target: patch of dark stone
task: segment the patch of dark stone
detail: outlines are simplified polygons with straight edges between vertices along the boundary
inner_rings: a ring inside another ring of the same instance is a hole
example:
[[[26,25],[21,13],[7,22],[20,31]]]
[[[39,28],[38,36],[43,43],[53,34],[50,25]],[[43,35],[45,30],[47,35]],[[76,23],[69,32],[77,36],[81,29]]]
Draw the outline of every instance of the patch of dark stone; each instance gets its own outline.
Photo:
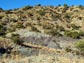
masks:
[[[6,51],[6,49],[2,47],[0,49],[0,54],[4,54]]]
[[[45,46],[51,48],[61,49],[60,45],[58,45],[60,44],[56,42],[57,40],[55,39],[57,38],[51,37],[34,37],[30,36],[28,37],[24,37],[23,41],[26,42],[30,43],[34,45],[38,45]],[[22,44],[24,45],[21,45],[29,48],[33,48],[33,47],[26,45]],[[56,41],[52,41],[55,40],[56,40]]]
[[[50,43],[48,42],[52,42],[53,37],[34,37],[30,36],[28,37],[24,37],[23,41],[24,39],[24,43],[25,42],[31,43],[37,45],[46,46]]]
[[[2,47],[0,47],[0,54],[6,54],[4,53],[10,54],[12,49],[11,47],[6,48]]]

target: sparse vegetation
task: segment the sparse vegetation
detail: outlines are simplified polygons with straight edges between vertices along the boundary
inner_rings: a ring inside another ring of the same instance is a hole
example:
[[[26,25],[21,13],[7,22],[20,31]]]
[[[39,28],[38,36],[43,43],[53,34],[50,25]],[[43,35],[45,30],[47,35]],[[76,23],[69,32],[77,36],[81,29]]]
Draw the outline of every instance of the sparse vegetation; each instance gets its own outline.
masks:
[[[37,12],[42,16],[46,15],[45,14],[45,11],[41,10]]]
[[[32,31],[39,32],[39,31],[36,27],[32,26]]]
[[[9,20],[12,22],[17,22],[17,20],[13,18]]]
[[[66,12],[65,17],[65,18],[70,19],[70,17]]]
[[[81,27],[80,26],[76,26],[75,24],[71,24],[71,27],[74,29],[72,30],[77,30]]]
[[[23,24],[22,23],[18,23],[16,26],[16,28],[24,28]]]
[[[79,7],[81,10],[84,9],[84,6],[83,5],[79,5]]]
[[[64,27],[60,26],[59,25],[58,30],[62,31],[65,31]]]
[[[66,4],[63,5],[65,6],[63,7],[68,8],[68,5]]]
[[[9,10],[5,10],[5,13],[7,14],[11,13],[9,14],[13,13],[11,12],[12,10],[11,9]]]
[[[41,4],[37,4],[39,5],[35,5],[37,6],[41,6]]]
[[[46,54],[45,60],[47,56],[48,55],[53,57],[56,53],[56,57],[57,55],[56,61],[62,62],[68,63],[66,59],[70,60],[69,63],[73,63],[73,58],[75,61],[74,63],[81,63],[80,60],[84,54],[84,40],[80,41],[79,40],[83,39],[84,37],[84,7],[80,5],[81,6],[69,6],[66,4],[63,6],[59,4],[57,7],[53,6],[42,6],[39,4],[35,6],[25,6],[25,7],[12,10],[6,10],[0,9],[0,48],[7,48],[11,50],[11,53],[6,53],[7,56],[6,57],[6,59],[13,57],[12,55],[14,55],[13,61],[15,57],[15,59],[19,59],[18,56],[20,56],[21,61],[23,61],[23,57],[25,58],[27,54],[27,57],[30,56],[32,57],[34,54],[36,58],[39,54],[43,53],[42,54],[42,55],[45,54],[44,57]],[[55,57],[50,59],[52,59],[52,61],[49,63],[53,63],[54,60],[55,63]],[[4,56],[5,54],[2,54],[1,53],[1,50],[0,53],[0,58],[2,58],[2,55]],[[42,58],[40,56],[40,62]],[[35,61],[39,59],[37,59],[35,60],[34,56],[33,58],[34,58]],[[75,43],[76,43],[76,47],[75,48]],[[84,58],[83,61],[82,63],[84,63]],[[43,62],[41,63],[45,63],[47,62]],[[48,61],[50,58],[49,56]],[[13,50],[10,49],[13,48]],[[80,58],[80,59],[78,58],[79,56]],[[62,59],[61,61],[60,58]],[[79,41],[77,42],[75,41]],[[16,54],[16,58],[15,56]],[[59,60],[57,60],[58,58]],[[30,63],[30,59],[29,62]],[[66,61],[62,61],[64,60]],[[4,62],[2,62],[0,61],[2,63]],[[16,61],[15,63],[17,63]],[[45,48],[42,48],[43,47]]]
[[[79,40],[80,36],[79,33],[76,31],[65,31],[65,35],[73,38],[78,38]]]
[[[0,20],[1,19],[5,16],[0,16]]]
[[[6,29],[7,31],[6,27],[5,27],[2,25],[0,25],[0,36],[2,36],[6,34]]]
[[[25,10],[32,9],[34,7],[32,6],[28,6],[30,5],[26,6],[22,9]]]
[[[66,49],[64,49],[68,52],[71,52],[72,51],[70,47],[66,47]]]
[[[66,4],[64,4],[64,8],[62,12],[65,13],[66,11],[67,9],[68,11],[69,6]]]
[[[76,43],[76,47],[80,50],[81,55],[84,55],[84,40],[82,40]]]
[[[3,10],[1,7],[0,10]]]
[[[20,35],[18,34],[12,34],[12,35],[11,39],[15,42],[13,43],[20,44],[21,42]]]
[[[76,31],[72,30],[73,31],[65,31],[65,34],[64,35],[77,39],[80,39],[83,35],[84,37],[84,32],[82,31],[78,31],[80,32]]]
[[[62,36],[58,31],[57,29],[53,29],[47,34],[50,34],[54,36]]]

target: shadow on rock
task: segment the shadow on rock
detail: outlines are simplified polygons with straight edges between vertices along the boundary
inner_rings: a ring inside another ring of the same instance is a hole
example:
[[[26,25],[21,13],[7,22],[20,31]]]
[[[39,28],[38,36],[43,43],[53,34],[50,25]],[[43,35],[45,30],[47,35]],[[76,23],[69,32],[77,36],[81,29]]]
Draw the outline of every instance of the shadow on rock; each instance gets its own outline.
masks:
[[[0,47],[0,54],[6,54],[4,53],[10,54],[12,49],[11,47],[6,48],[2,47]]]

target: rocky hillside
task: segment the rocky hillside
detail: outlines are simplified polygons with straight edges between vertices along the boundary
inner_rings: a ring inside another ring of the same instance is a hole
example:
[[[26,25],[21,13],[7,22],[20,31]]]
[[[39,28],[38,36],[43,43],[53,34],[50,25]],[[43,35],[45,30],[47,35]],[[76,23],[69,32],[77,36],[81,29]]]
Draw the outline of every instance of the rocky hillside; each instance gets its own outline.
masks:
[[[33,7],[34,6],[26,6],[22,8],[11,10],[6,10],[0,9],[0,63],[66,63],[84,63],[84,39],[84,7],[80,5],[80,6],[69,6],[65,4],[64,6],[59,6],[55,7],[51,6],[42,6],[38,5]]]

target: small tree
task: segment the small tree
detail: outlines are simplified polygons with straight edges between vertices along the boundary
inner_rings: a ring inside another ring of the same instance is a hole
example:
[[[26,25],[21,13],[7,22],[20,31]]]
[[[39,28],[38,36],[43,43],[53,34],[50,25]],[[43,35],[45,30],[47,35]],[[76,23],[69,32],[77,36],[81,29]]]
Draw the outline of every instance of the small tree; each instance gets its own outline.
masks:
[[[8,10],[5,10],[5,13],[8,14],[10,13],[11,14],[13,13],[11,11],[13,10],[11,9]]]
[[[81,5],[79,5],[80,10],[81,9],[84,9],[84,7]]]
[[[36,6],[41,6],[41,4],[37,4]]]
[[[1,7],[0,10],[3,10]]]
[[[26,6],[22,9],[24,10],[31,9],[34,7],[32,6],[28,6],[30,5]]]
[[[66,12],[67,8],[68,10],[68,5],[66,4],[64,4],[64,11],[62,12]]]
[[[66,4],[64,4],[64,7],[68,7],[68,5]]]
[[[58,6],[61,6],[61,4],[58,4]]]

